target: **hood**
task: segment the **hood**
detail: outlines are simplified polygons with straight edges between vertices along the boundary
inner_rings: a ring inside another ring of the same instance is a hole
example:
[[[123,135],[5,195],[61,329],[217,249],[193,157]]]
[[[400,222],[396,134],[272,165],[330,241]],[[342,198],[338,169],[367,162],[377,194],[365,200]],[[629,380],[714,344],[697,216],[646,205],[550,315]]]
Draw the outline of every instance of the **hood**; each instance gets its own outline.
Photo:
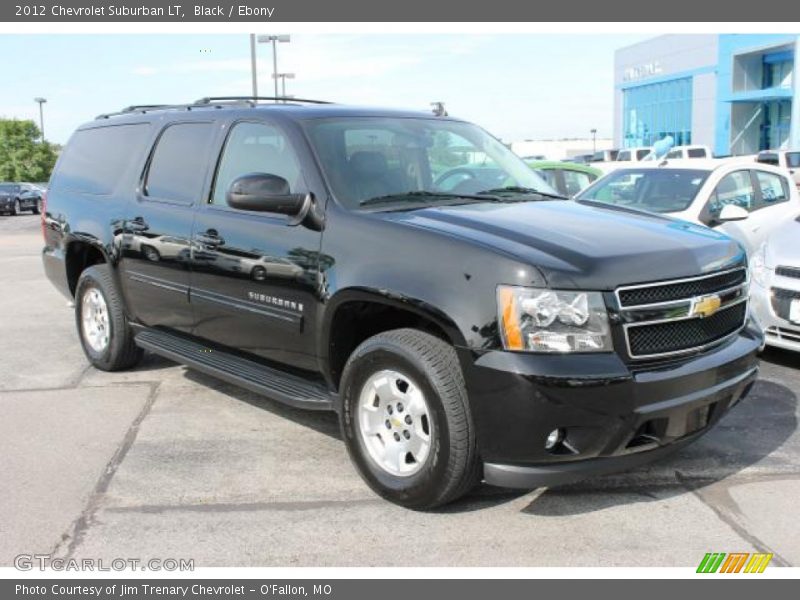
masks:
[[[800,215],[787,221],[771,231],[766,246],[766,265],[770,268],[775,268],[781,266],[800,267],[800,246],[796,242],[800,233]]]
[[[410,226],[423,228],[467,240],[518,259],[539,269],[550,287],[611,290],[620,285],[693,276],[746,263],[745,251],[738,242],[705,227],[667,217],[616,207],[604,207],[571,201],[542,201],[518,203],[485,203],[420,209],[412,211],[379,213],[382,217]]]

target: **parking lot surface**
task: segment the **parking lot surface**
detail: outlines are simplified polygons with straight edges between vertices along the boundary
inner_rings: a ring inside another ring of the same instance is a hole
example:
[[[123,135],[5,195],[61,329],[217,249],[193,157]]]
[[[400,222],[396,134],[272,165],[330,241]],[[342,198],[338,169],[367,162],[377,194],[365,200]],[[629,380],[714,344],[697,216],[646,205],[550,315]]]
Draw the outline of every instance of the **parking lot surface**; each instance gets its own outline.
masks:
[[[40,257],[41,239],[38,216],[0,217],[0,455],[0,566],[10,566],[17,554],[53,553],[59,557],[193,558],[196,566],[696,566],[706,552],[773,552],[773,565],[800,566],[800,437],[797,433],[800,355],[767,350],[753,394],[701,440],[670,458],[639,470],[554,489],[517,492],[483,486],[461,501],[429,514],[409,511],[382,501],[369,490],[349,463],[334,414],[299,412],[148,354],[136,371],[107,374],[88,367],[77,340],[72,308],[44,277]]]

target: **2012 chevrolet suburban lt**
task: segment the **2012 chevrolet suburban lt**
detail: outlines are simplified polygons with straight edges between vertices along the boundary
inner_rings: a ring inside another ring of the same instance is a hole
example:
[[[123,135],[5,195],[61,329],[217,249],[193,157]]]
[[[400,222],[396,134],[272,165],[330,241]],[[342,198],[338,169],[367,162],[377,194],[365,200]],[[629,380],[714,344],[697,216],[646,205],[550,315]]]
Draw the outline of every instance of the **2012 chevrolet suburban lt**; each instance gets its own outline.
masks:
[[[99,370],[132,368],[146,350],[293,406],[338,412],[344,441],[360,474],[378,494],[403,506],[424,510],[456,499],[482,480],[492,485],[531,488],[634,467],[679,448],[704,433],[749,392],[756,376],[761,335],[748,317],[748,275],[744,250],[736,241],[701,226],[625,208],[561,198],[503,144],[476,126],[450,117],[296,100],[206,98],[191,104],[135,107],[102,116],[76,130],[58,161],[45,203],[43,261],[49,279],[74,302],[77,328],[87,358]]]

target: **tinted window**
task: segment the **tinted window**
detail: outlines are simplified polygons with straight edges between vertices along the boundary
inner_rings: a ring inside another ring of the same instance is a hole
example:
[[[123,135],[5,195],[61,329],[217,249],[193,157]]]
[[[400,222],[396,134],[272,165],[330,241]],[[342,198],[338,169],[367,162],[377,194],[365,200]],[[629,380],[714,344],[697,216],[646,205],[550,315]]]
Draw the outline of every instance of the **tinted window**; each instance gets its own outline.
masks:
[[[787,166],[790,168],[800,168],[800,152],[787,152],[786,155]]]
[[[568,170],[564,170],[563,172],[565,191],[568,196],[574,196],[589,185],[595,178],[595,176],[583,172]]]
[[[761,193],[761,202],[756,208],[761,208],[784,202],[788,200],[788,190],[784,178],[776,174],[757,170],[756,175]]]
[[[238,123],[232,130],[226,142],[215,181],[212,203],[226,206],[226,192],[235,178],[251,173],[265,173],[279,176],[287,180],[292,193],[300,193],[306,191],[298,159],[284,134],[271,125],[260,123]]]
[[[80,130],[74,134],[61,155],[51,187],[55,190],[63,190],[96,195],[107,195],[111,193],[132,161],[140,162],[150,125],[142,122],[141,124],[119,125]]]
[[[759,162],[776,166],[779,166],[779,158],[777,154],[759,154],[757,160]]]
[[[18,185],[6,184],[0,184],[0,192],[16,193],[20,191],[20,187]]]
[[[557,190],[557,171],[554,169],[537,169],[535,173],[539,174],[550,186]]]
[[[649,153],[650,155],[650,150],[648,149],[641,149],[636,152],[636,154],[637,160],[641,160],[645,158]]]
[[[623,169],[611,173],[595,185],[578,195],[578,200],[589,200],[623,206],[627,206],[653,212],[665,213],[685,211],[690,206],[708,175],[708,171],[689,169]]]
[[[145,187],[145,195],[152,197],[189,203],[198,199],[202,191],[207,165],[207,156],[213,133],[213,123],[181,123],[167,127],[159,138],[151,160]]]
[[[706,153],[705,149],[699,148],[692,148],[688,150],[688,158],[706,158]]]
[[[723,207],[730,204],[743,208],[749,212],[755,209],[755,195],[749,171],[742,170],[734,172],[727,175],[718,183],[709,202],[709,213],[714,218],[718,217]]]
[[[620,151],[617,156],[617,161],[630,161],[631,159],[631,155],[630,151]]]

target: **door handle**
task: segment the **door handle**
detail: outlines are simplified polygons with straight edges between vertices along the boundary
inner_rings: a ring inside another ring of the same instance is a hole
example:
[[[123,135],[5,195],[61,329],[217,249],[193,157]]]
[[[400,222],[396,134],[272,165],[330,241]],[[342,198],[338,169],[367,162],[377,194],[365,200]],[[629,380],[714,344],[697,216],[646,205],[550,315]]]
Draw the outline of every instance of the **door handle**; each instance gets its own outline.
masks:
[[[224,244],[224,239],[220,236],[216,230],[210,229],[203,233],[196,235],[195,240],[199,243],[209,247],[216,247]]]

